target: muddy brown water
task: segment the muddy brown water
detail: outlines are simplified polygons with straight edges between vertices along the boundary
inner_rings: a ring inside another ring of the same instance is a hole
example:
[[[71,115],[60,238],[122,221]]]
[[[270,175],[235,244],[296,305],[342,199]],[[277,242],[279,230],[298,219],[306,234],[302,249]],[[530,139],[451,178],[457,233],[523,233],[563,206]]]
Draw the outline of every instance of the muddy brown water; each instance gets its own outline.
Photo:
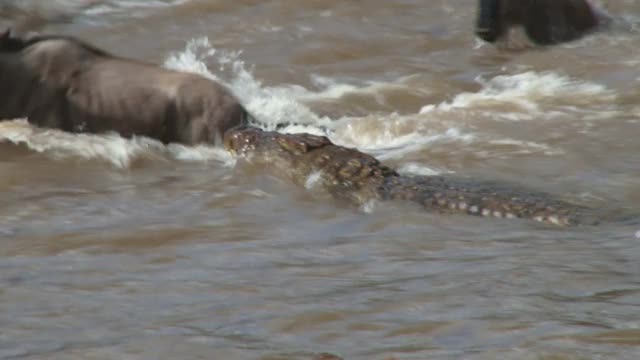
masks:
[[[329,352],[351,359],[638,359],[640,350],[640,220],[567,229],[527,222],[429,214],[404,204],[380,204],[356,210],[298,187],[215,148],[165,147],[147,139],[124,140],[114,135],[73,135],[33,128],[20,120],[0,123],[0,359],[309,359],[314,353]],[[116,53],[201,73],[229,84],[267,129],[280,125],[281,131],[327,133],[333,141],[371,153],[407,173],[445,173],[516,183],[595,207],[636,211],[640,206],[640,38],[634,27],[640,23],[640,4],[634,1],[609,0],[606,8],[632,26],[630,31],[610,31],[558,48],[508,52],[478,43],[472,35],[475,0],[301,1],[297,0],[87,1],[22,2],[39,15],[46,30],[78,35]]]

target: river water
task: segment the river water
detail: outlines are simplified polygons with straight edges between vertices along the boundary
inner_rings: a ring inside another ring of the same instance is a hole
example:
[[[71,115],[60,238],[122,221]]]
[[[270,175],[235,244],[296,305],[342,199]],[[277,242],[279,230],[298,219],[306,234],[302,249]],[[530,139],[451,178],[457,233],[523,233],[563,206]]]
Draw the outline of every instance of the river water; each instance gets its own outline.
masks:
[[[330,352],[348,359],[516,359],[521,360],[640,359],[640,220],[591,227],[559,228],[531,222],[430,214],[408,205],[387,203],[357,210],[297,187],[217,148],[163,145],[145,138],[126,140],[114,135],[74,135],[31,127],[22,119],[0,124],[0,359],[310,359],[315,353]],[[41,18],[39,29],[77,35],[118,54],[200,73],[228,84],[267,129],[328,134],[334,142],[373,154],[404,173],[453,175],[510,182],[596,207],[634,211],[640,207],[640,37],[634,27],[640,24],[640,3],[632,0],[610,0],[606,8],[631,28],[612,30],[557,48],[516,51],[485,46],[473,37],[474,0],[234,0],[149,0],[61,1],[20,3]]]

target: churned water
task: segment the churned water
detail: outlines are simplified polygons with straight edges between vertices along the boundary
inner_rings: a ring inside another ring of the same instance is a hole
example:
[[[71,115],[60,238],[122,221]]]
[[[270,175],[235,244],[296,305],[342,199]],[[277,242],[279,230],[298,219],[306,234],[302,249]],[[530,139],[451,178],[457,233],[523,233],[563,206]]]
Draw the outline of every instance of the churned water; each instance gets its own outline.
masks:
[[[529,222],[430,214],[402,204],[371,204],[356,210],[314,193],[313,179],[302,189],[213,147],[166,146],[146,138],[123,139],[115,134],[77,135],[31,127],[24,119],[0,122],[0,359],[310,359],[314,353],[331,352],[349,359],[637,359],[640,355],[640,220],[567,230]],[[118,54],[206,75],[230,86],[265,129],[326,135],[334,142],[370,153],[405,173],[454,175],[516,183],[595,207],[635,211],[640,207],[640,70],[640,38],[634,28],[640,21],[640,5],[634,1],[603,1],[609,11],[632,25],[630,30],[616,29],[556,48],[509,51],[482,44],[473,37],[475,0],[385,1],[284,0],[72,1],[17,3],[38,16],[42,29],[77,35]]]

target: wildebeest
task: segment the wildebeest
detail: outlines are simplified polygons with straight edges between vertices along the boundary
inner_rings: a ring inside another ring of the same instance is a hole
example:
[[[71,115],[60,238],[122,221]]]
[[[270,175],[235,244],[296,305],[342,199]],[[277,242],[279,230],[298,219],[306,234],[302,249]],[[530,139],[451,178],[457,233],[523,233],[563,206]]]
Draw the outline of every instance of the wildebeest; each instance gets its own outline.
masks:
[[[115,56],[73,37],[57,35],[36,35],[25,37],[12,36],[10,30],[0,33],[0,119],[27,118],[29,122],[38,126],[73,132],[99,133],[113,131],[125,137],[145,136],[157,139],[165,143],[180,143],[190,145],[201,143],[220,144],[224,133],[230,128],[246,124],[249,119],[249,114],[229,89],[214,81],[199,75],[171,70],[152,64]]]
[[[504,37],[512,27],[522,26],[531,41],[539,45],[550,45],[574,40],[593,30],[608,20],[605,13],[597,9],[587,0],[479,0],[476,28],[476,33],[481,39],[493,43]]]

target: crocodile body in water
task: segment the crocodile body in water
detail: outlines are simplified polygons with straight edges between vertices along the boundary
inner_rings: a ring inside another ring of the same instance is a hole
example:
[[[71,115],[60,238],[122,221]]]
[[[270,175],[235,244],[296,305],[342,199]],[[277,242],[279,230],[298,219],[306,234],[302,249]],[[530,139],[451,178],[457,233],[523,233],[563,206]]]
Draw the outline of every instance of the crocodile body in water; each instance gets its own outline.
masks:
[[[304,134],[284,134],[248,127],[232,129],[225,135],[224,144],[226,149],[233,153],[246,158],[253,163],[262,164],[278,174],[284,174],[298,184],[307,187],[320,187],[335,198],[357,205],[362,205],[373,200],[402,200],[417,203],[429,210],[444,213],[452,213],[501,218],[524,218],[559,225],[595,224],[599,220],[592,209],[555,199],[549,194],[519,189],[502,184],[475,181],[447,176],[405,176],[382,164],[376,159],[355,149],[335,145],[326,137]]]

